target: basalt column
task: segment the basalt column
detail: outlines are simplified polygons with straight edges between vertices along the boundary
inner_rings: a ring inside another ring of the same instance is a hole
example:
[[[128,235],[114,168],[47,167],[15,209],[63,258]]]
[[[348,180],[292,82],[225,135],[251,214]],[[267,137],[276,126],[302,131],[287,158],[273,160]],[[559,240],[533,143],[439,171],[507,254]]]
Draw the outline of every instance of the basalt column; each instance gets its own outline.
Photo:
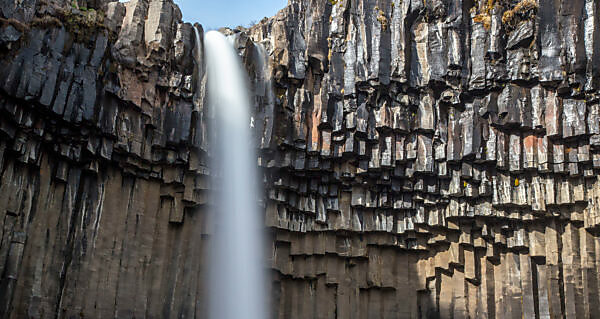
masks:
[[[598,112],[598,58],[600,54],[599,2],[593,1],[342,0],[338,1],[293,1],[275,17],[262,21],[247,32],[252,40],[269,48],[277,104],[274,109],[271,136],[258,135],[271,141],[259,160],[266,174],[268,195],[265,200],[267,225],[273,229],[274,308],[281,318],[561,318],[592,318],[600,310],[599,285],[600,248],[599,225],[600,120]]]
[[[353,0],[290,0],[286,9],[248,29],[221,30],[232,37],[251,79],[255,136],[260,147],[258,162],[265,188],[263,204],[270,255],[272,315],[278,318],[591,318],[600,311],[600,100],[600,4],[593,0]],[[205,94],[206,81],[201,26],[198,38],[191,23],[182,23],[180,10],[169,0],[134,0],[124,3],[100,1],[0,1],[0,274],[0,317],[172,317],[206,317],[206,248],[213,226],[205,219],[211,207],[209,196],[211,117]]]

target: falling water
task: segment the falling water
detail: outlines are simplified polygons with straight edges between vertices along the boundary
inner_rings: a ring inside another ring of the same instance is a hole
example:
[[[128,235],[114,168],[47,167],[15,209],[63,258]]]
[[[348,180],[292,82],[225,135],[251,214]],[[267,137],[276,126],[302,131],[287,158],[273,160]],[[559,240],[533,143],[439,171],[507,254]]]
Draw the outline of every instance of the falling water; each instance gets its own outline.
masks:
[[[255,90],[254,94],[258,100],[256,105],[257,109],[256,132],[258,132],[259,140],[259,145],[261,149],[268,148],[271,142],[270,137],[271,137],[273,122],[273,116],[275,100],[273,89],[272,77],[270,75],[271,71],[268,64],[268,56],[266,51],[262,44],[253,44],[257,54],[256,65],[257,63],[257,77],[255,83]]]
[[[258,179],[256,154],[250,127],[250,103],[247,82],[247,75],[235,50],[225,36],[218,32],[212,31],[205,34],[205,47],[208,82],[208,93],[209,105],[214,111],[216,121],[215,126],[214,169],[218,172],[219,192],[216,199],[215,231],[211,240],[210,305],[209,310],[210,318],[217,319],[262,319],[266,318],[266,298],[262,231],[263,224],[258,206]]]

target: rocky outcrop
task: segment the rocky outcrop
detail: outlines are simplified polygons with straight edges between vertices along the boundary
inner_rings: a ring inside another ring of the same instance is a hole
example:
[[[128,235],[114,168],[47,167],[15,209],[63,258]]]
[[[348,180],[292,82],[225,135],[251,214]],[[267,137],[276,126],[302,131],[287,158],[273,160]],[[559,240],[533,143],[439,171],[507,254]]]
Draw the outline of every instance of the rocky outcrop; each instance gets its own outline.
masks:
[[[40,2],[12,2],[1,8],[12,8],[13,14],[4,13],[0,35],[1,56],[0,61],[0,194],[0,318],[98,317],[201,317],[204,312],[204,295],[200,279],[204,265],[205,209],[208,178],[203,118],[203,76],[193,59],[202,55],[195,51],[196,39],[192,25],[182,23],[180,10],[170,1],[133,1],[126,3],[112,2],[90,8],[90,2],[64,6]],[[25,19],[21,13],[35,7],[33,16]]]
[[[291,1],[286,9],[249,30],[252,38],[270,48],[277,101],[273,116],[272,143],[261,159],[269,180],[266,210],[267,225],[276,229],[272,265],[276,271],[275,308],[282,317],[395,318],[522,318],[594,317],[600,307],[598,292],[600,254],[598,201],[600,157],[598,104],[599,8],[598,1],[423,1],[417,0]]]
[[[524,318],[593,317],[599,309],[600,225],[600,129],[598,91],[600,44],[599,5],[595,0],[483,1],[451,0],[291,0],[284,10],[249,29],[228,30],[247,67],[255,98],[255,126],[265,184],[265,222],[271,236],[272,312],[280,318],[481,318]],[[0,289],[1,317],[204,317],[207,292],[202,285],[211,226],[207,219],[210,170],[207,166],[210,110],[206,106],[202,27],[182,22],[180,10],[168,0],[132,0],[126,3],[99,1],[0,1]]]

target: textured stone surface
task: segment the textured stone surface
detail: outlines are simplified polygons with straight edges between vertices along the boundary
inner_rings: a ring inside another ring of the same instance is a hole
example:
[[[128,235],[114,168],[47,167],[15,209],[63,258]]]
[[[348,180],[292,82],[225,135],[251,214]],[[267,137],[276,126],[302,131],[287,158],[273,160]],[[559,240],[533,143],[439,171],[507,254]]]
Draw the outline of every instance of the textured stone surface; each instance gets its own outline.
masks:
[[[171,1],[139,1],[124,3],[114,2],[95,6],[79,1],[79,7],[39,4],[31,23],[17,15],[29,4],[14,2],[14,13],[0,30],[2,52],[0,56],[0,193],[0,295],[0,318],[99,317],[140,318],[201,317],[205,314],[201,275],[205,264],[204,247],[206,240],[205,205],[207,201],[208,175],[203,127],[203,72],[194,72],[198,68],[204,69],[202,55],[192,51],[196,41],[192,25],[182,23],[180,11]]]
[[[259,165],[265,178],[264,219],[270,235],[273,316],[280,318],[573,318],[594,317],[600,310],[600,178],[600,125],[598,91],[600,44],[599,5],[595,0],[483,1],[449,0],[291,0],[285,10],[247,30],[228,30],[247,67],[254,94],[256,138],[260,149]],[[205,247],[210,239],[208,145],[211,110],[205,105],[204,74],[201,27],[182,22],[179,8],[166,0],[133,0],[127,3],[99,1],[0,1],[0,249],[0,318],[36,317],[205,317],[207,292],[204,288]]]
[[[599,251],[597,194],[600,184],[598,177],[598,85],[595,61],[599,53],[598,3],[593,1],[433,1],[370,0],[321,2],[296,0],[276,16],[248,30],[254,41],[266,43],[271,52],[277,100],[271,148],[260,158],[267,176],[266,223],[276,230],[273,252],[276,274],[276,313],[285,318],[326,317],[351,318],[483,318],[529,318],[594,317],[600,306],[598,282]]]

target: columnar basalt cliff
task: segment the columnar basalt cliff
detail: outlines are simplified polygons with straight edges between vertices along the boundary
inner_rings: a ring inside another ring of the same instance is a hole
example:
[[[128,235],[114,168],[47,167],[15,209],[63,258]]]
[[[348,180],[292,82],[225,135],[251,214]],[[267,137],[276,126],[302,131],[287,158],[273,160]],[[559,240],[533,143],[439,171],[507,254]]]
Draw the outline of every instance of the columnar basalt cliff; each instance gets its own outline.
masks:
[[[233,37],[250,76],[255,106],[253,123],[260,151],[258,162],[265,182],[264,219],[271,237],[272,311],[276,318],[594,318],[600,310],[600,100],[600,3],[594,0],[354,0],[293,0],[275,16],[248,29],[222,30]],[[29,1],[0,1],[0,311],[1,317],[205,317],[208,292],[205,288],[206,243],[211,237],[208,162],[211,112],[205,100],[205,65],[201,26],[182,22],[180,10],[169,0],[133,0],[126,3],[99,1]]]
[[[1,32],[0,94],[0,165],[2,174],[0,186],[0,274],[0,318],[103,317],[134,318],[203,317],[205,307],[201,276],[204,265],[206,191],[208,184],[203,105],[203,67],[203,52],[196,52],[193,25],[181,23],[181,11],[170,1],[131,1],[127,3],[52,3],[33,1],[2,1],[3,16]]]

